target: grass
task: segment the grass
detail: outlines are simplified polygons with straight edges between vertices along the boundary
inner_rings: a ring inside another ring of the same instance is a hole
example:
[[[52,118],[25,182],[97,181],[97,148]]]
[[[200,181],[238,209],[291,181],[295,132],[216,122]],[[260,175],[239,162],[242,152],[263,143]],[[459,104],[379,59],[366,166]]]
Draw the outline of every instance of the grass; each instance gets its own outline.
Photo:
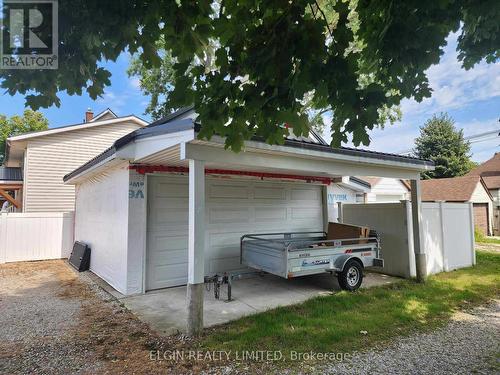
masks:
[[[340,292],[333,295],[315,298],[298,305],[280,308],[244,318],[209,331],[199,344],[208,350],[280,350],[288,359],[290,351],[305,352],[337,352],[346,353],[367,348],[375,343],[387,341],[396,336],[435,328],[447,322],[455,311],[481,304],[500,296],[500,254],[477,251],[477,266],[431,276],[424,285],[408,280],[391,285],[360,290],[354,293]],[[366,335],[359,332],[367,331]]]
[[[475,228],[474,234],[475,240],[475,242],[479,243],[494,244],[500,244],[500,239],[496,238],[488,237],[483,234],[478,228]]]

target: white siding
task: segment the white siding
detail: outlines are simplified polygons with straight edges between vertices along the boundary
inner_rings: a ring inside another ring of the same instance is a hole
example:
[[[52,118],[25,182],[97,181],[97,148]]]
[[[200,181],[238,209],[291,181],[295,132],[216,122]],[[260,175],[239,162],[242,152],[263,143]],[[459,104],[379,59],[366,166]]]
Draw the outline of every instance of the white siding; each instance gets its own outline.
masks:
[[[366,203],[381,202],[397,202],[400,200],[404,200],[409,198],[408,194],[408,190],[399,179],[389,178],[380,178],[380,179],[366,196]]]
[[[129,175],[128,164],[123,164],[77,186],[77,193],[75,219],[75,240],[81,241],[88,244],[91,249],[91,262],[90,269],[121,293],[127,293],[127,272],[129,189]]]
[[[478,183],[473,193],[472,194],[470,201],[474,203],[491,203],[491,199],[487,191],[481,183]]]
[[[64,185],[63,176],[72,171],[97,155],[112,145],[115,140],[137,129],[140,125],[130,122],[91,127],[87,129],[83,129],[44,136],[30,140],[27,147],[25,168],[24,193],[24,212],[56,212],[73,211],[75,198],[74,185]]]

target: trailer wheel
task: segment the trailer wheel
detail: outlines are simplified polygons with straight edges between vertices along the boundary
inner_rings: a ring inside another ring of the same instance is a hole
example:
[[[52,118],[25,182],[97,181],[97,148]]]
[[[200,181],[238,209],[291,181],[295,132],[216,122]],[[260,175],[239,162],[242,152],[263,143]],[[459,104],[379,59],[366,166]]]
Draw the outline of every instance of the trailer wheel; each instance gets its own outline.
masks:
[[[345,265],[342,272],[338,273],[338,281],[340,286],[343,290],[354,291],[358,289],[362,283],[363,275],[363,268],[361,264],[357,260],[351,259]]]

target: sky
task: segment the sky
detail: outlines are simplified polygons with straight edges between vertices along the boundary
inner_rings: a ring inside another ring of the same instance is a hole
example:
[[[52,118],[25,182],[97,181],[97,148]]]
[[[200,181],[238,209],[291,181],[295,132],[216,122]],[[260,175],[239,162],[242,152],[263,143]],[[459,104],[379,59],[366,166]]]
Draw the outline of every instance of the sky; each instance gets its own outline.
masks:
[[[482,62],[469,71],[462,69],[457,59],[456,49],[458,33],[449,35],[447,46],[439,64],[432,66],[428,71],[430,85],[433,90],[432,97],[418,103],[412,100],[404,100],[401,105],[403,117],[400,122],[370,132],[371,144],[366,149],[391,153],[400,153],[412,149],[414,140],[419,135],[419,127],[434,114],[447,111],[455,121],[457,127],[463,129],[465,137],[493,130],[500,129],[500,63],[490,64]],[[129,78],[126,72],[129,63],[130,55],[123,53],[116,61],[103,64],[112,74],[110,87],[106,88],[103,96],[94,101],[87,95],[71,96],[60,92],[61,104],[60,108],[54,107],[39,110],[48,118],[51,128],[82,122],[86,109],[91,108],[96,114],[109,107],[120,116],[134,114],[147,120],[151,120],[144,112],[148,102],[148,97],[142,94],[139,87],[139,80],[135,77]],[[500,136],[487,141],[472,143],[472,159],[478,162],[486,161],[496,152],[500,152]],[[6,94],[0,95],[0,113],[9,116],[22,113],[24,109],[24,99],[22,95],[10,96]]]

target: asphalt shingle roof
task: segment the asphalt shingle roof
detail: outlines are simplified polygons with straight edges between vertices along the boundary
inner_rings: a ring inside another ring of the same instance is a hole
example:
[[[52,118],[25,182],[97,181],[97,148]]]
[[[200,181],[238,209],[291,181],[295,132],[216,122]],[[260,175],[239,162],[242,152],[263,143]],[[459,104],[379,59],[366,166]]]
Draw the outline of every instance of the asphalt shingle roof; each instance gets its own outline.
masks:
[[[475,189],[478,183],[480,183],[480,176],[464,176],[460,177],[425,180],[421,181],[422,198],[421,196],[422,201],[438,201],[461,202],[465,202],[470,200]]]
[[[466,176],[479,176],[483,177],[483,179],[488,189],[500,189],[500,152],[497,152],[492,158],[475,168],[470,171]]]

